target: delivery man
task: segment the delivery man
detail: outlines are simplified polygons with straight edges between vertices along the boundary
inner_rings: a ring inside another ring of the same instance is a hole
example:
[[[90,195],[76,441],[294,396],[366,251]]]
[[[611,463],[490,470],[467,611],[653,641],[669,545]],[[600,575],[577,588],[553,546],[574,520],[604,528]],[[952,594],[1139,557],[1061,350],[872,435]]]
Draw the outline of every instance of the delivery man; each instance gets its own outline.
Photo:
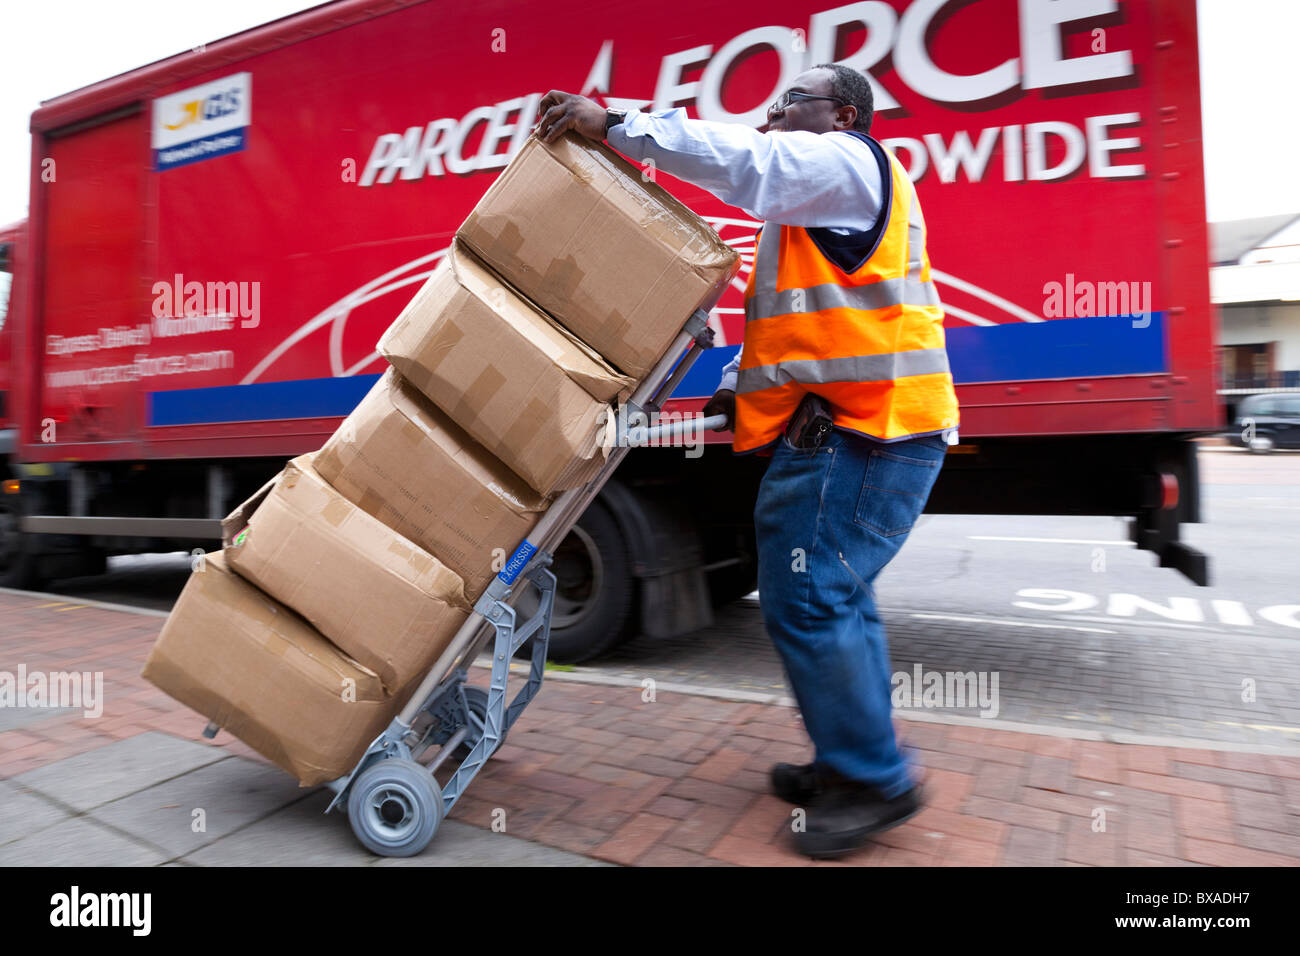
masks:
[[[796,844],[811,857],[836,856],[862,846],[870,835],[903,822],[921,810],[919,787],[896,740],[891,719],[891,668],[884,629],[873,598],[872,583],[900,548],[924,507],[958,423],[956,399],[945,350],[942,312],[925,248],[925,225],[916,193],[900,162],[869,135],[873,111],[871,87],[863,74],[840,65],[820,65],[799,75],[768,109],[768,133],[741,125],[688,119],[681,108],[652,112],[607,110],[587,98],[554,90],[541,100],[536,134],[548,143],[569,129],[693,184],[764,221],[745,298],[746,327],[742,351],[726,370],[705,414],[727,414],[735,451],[771,454],[755,507],[760,597],[767,629],[779,651],[816,752],[812,764],[777,764],[771,772],[778,796],[807,809],[803,827],[795,825]]]

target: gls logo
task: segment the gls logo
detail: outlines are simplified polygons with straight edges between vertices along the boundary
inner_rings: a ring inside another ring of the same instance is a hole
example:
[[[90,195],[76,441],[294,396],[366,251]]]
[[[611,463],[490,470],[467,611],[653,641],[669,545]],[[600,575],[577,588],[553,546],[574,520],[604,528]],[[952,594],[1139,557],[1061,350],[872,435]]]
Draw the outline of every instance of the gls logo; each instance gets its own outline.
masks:
[[[238,87],[232,89],[212,95],[202,100],[196,100],[180,104],[181,118],[175,123],[165,123],[165,128],[170,131],[180,130],[201,120],[208,121],[238,112],[240,100]]]
[[[239,88],[232,89],[208,97],[205,103],[203,116],[204,120],[212,120],[236,112],[240,107]]]
[[[244,150],[251,121],[251,72],[240,72],[156,98],[153,102],[151,143],[154,157],[154,169],[160,172],[174,167],[211,159]]]

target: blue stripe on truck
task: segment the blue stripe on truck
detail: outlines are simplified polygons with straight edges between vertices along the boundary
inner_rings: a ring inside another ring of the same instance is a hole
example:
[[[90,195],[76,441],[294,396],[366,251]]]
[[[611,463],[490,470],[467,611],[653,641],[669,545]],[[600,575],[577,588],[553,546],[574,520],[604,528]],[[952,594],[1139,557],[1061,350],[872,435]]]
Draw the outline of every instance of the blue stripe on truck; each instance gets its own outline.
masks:
[[[379,378],[378,374],[361,375],[151,392],[148,397],[148,425],[164,426],[307,418],[343,417],[351,412]]]
[[[1056,319],[1038,323],[1009,323],[995,326],[951,328],[945,331],[950,364],[956,383],[994,382],[1049,378],[1106,376],[1166,372],[1166,313],[1156,311],[1145,328],[1135,327],[1131,316]],[[203,388],[149,392],[148,424],[160,426],[347,416],[380,376],[374,374]],[[722,367],[735,355],[738,345],[715,348],[702,353],[673,394],[680,398],[711,396],[720,379]]]
[[[1049,378],[1106,376],[1166,372],[1166,313],[1156,311],[1145,328],[1135,328],[1131,316],[1055,319],[1037,323],[1010,323],[998,325],[951,328],[945,330],[946,345],[955,383],[997,382]],[[739,345],[712,348],[701,355],[673,394],[679,398],[711,396],[719,383],[722,368],[736,355]]]
[[[1164,312],[1152,312],[1145,327],[1135,327],[1133,316],[1055,319],[1037,323],[1013,323],[991,326],[946,329],[946,343],[950,365],[956,383],[996,382],[1046,378],[1086,377],[1167,372],[1166,328],[1167,316]]]

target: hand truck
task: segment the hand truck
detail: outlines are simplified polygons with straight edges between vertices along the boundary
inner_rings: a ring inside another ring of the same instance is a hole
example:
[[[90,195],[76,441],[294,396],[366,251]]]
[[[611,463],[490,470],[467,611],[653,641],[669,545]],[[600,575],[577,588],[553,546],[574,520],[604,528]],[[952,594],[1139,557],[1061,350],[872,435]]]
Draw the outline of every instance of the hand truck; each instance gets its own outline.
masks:
[[[666,353],[635,390],[617,420],[615,441],[603,467],[588,484],[560,494],[475,604],[474,610],[397,717],[369,746],[351,773],[325,784],[335,795],[325,812],[339,808],[346,812],[356,838],[375,854],[394,857],[413,856],[425,850],[439,826],[540,688],[547,654],[556,580],[549,568],[553,552],[625,456],[627,448],[724,427],[725,415],[648,427],[646,414],[657,412],[703,350],[712,346],[713,334],[706,321],[712,301],[690,317]],[[532,641],[528,678],[507,706],[506,695],[510,663],[517,649]],[[492,641],[491,679],[488,691],[466,685],[469,666]],[[536,589],[539,599],[536,609],[522,623],[508,600],[520,580]],[[450,758],[459,763],[445,786],[439,786],[434,774]]]

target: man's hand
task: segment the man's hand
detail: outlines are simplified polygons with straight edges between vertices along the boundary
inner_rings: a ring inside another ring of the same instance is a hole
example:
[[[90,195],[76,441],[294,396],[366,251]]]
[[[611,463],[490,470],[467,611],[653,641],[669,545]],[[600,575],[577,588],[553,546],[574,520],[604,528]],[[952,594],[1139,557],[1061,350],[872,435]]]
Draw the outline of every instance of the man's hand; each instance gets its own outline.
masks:
[[[551,90],[541,101],[539,108],[539,121],[534,131],[544,143],[551,143],[566,131],[571,129],[591,140],[599,142],[605,139],[606,110],[594,101],[582,96]]]
[[[724,428],[719,430],[730,430],[734,429],[735,405],[735,391],[727,389],[719,389],[701,411],[706,418],[721,414],[726,415],[726,424]]]

